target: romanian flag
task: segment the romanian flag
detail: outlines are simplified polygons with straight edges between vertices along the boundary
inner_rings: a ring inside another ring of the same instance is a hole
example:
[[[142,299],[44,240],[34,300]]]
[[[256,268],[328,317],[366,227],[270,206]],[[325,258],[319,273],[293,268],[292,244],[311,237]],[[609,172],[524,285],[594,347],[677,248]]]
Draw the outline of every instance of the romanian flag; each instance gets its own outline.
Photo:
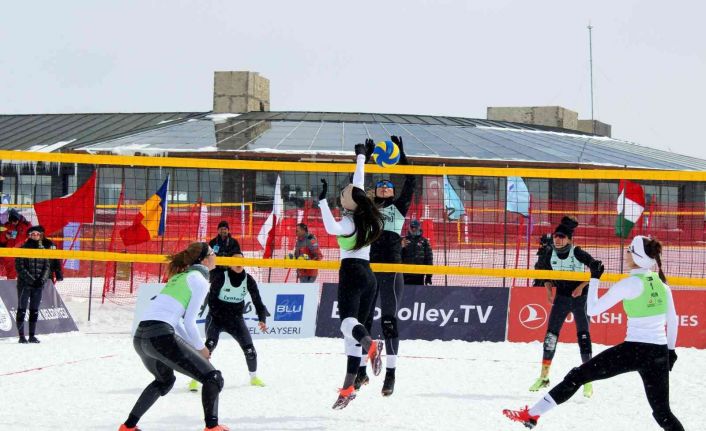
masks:
[[[119,232],[125,246],[138,244],[149,241],[164,234],[166,226],[167,204],[167,197],[169,178],[168,176],[162,185],[153,196],[148,199],[141,207],[131,226],[127,228],[123,229]]]

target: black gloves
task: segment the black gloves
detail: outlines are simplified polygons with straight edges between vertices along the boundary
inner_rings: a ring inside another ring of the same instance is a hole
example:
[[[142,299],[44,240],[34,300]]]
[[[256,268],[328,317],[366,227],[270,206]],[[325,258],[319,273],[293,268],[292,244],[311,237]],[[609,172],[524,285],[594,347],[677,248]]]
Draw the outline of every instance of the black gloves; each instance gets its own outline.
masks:
[[[404,150],[402,138],[397,136],[392,135],[391,138],[392,142],[393,142],[398,146],[400,153],[400,157],[399,164],[404,165],[408,164],[408,162]]]
[[[668,350],[669,370],[672,371],[673,366],[677,359],[677,355],[675,350]]]
[[[591,275],[591,278],[600,279],[600,278],[604,271],[604,266],[601,260],[593,260],[589,266],[590,271]]]
[[[368,163],[373,152],[375,147],[374,141],[371,139],[366,139],[365,144],[356,144],[354,148],[356,156],[359,155],[365,155],[366,159],[366,163]]]
[[[326,179],[322,178],[321,177],[322,188],[320,193],[319,194],[319,201],[326,199],[327,193],[327,189],[328,187]]]
[[[58,281],[63,281],[64,277],[63,276],[62,270],[61,272],[60,270],[55,272],[55,280]]]
[[[33,282],[33,287],[38,288],[43,288],[44,284],[45,284],[45,280],[43,279],[38,279]]]
[[[424,284],[428,286],[432,285],[432,276],[431,274],[427,274],[425,277]]]
[[[358,143],[360,144],[355,144],[354,149],[356,156],[359,155],[366,155],[366,145],[364,144]]]

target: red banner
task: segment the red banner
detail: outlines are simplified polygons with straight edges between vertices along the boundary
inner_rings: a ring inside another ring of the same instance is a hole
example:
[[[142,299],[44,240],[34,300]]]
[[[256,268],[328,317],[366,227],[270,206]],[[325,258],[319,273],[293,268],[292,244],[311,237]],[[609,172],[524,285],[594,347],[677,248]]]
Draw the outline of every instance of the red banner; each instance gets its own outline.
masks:
[[[508,341],[519,342],[542,341],[545,335],[551,306],[546,297],[546,289],[542,287],[516,287],[511,289],[508,319]],[[679,331],[677,341],[677,347],[687,347],[706,348],[706,291],[686,290],[674,290],[673,295],[679,322]],[[597,316],[591,318],[590,334],[593,342],[606,345],[614,345],[623,341],[626,333],[627,317],[623,310],[622,305],[618,304],[609,310]],[[569,313],[558,340],[562,342],[576,342],[576,327],[573,321],[573,315]],[[600,297],[605,291],[601,290]]]

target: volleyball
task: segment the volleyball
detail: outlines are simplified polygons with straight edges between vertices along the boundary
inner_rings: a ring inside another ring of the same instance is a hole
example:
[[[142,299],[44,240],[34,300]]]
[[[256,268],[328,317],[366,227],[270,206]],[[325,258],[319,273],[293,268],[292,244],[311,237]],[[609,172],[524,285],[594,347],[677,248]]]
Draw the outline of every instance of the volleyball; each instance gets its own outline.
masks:
[[[372,157],[376,164],[383,167],[391,166],[397,164],[400,158],[400,152],[398,146],[394,142],[387,140],[389,141],[382,141],[377,143],[372,153]]]

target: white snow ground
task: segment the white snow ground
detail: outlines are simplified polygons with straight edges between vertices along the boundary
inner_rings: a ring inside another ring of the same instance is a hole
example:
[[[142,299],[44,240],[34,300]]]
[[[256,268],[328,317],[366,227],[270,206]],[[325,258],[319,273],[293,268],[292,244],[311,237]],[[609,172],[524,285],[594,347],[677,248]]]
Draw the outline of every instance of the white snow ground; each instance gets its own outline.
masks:
[[[333,339],[271,340],[256,341],[260,375],[268,386],[264,388],[250,387],[242,352],[226,334],[214,355],[213,362],[223,372],[226,384],[220,398],[220,420],[234,430],[518,430],[525,428],[504,418],[500,410],[532,404],[539,396],[526,391],[539,371],[541,344],[402,341],[396,392],[391,398],[380,397],[382,375],[372,381],[345,410],[337,411],[330,409],[344,373],[345,363],[341,341]],[[134,353],[128,333],[132,319],[132,308],[110,304],[94,306],[91,323],[86,321],[87,302],[75,299],[67,301],[80,329],[78,333],[43,336],[39,345],[18,345],[15,339],[0,340],[0,430],[117,430],[142,390],[152,380]],[[634,373],[594,384],[595,394],[589,401],[578,393],[571,400],[544,416],[536,430],[659,430],[652,418],[638,375]],[[687,430],[706,430],[706,420],[702,412],[705,377],[706,350],[678,349],[679,359],[672,374],[671,396],[673,409]],[[176,386],[143,417],[140,426],[144,431],[203,430],[200,395],[186,391],[187,378],[178,374]],[[560,344],[551,375],[556,383],[579,359],[576,345]],[[604,346],[593,346],[596,351],[604,350]]]

